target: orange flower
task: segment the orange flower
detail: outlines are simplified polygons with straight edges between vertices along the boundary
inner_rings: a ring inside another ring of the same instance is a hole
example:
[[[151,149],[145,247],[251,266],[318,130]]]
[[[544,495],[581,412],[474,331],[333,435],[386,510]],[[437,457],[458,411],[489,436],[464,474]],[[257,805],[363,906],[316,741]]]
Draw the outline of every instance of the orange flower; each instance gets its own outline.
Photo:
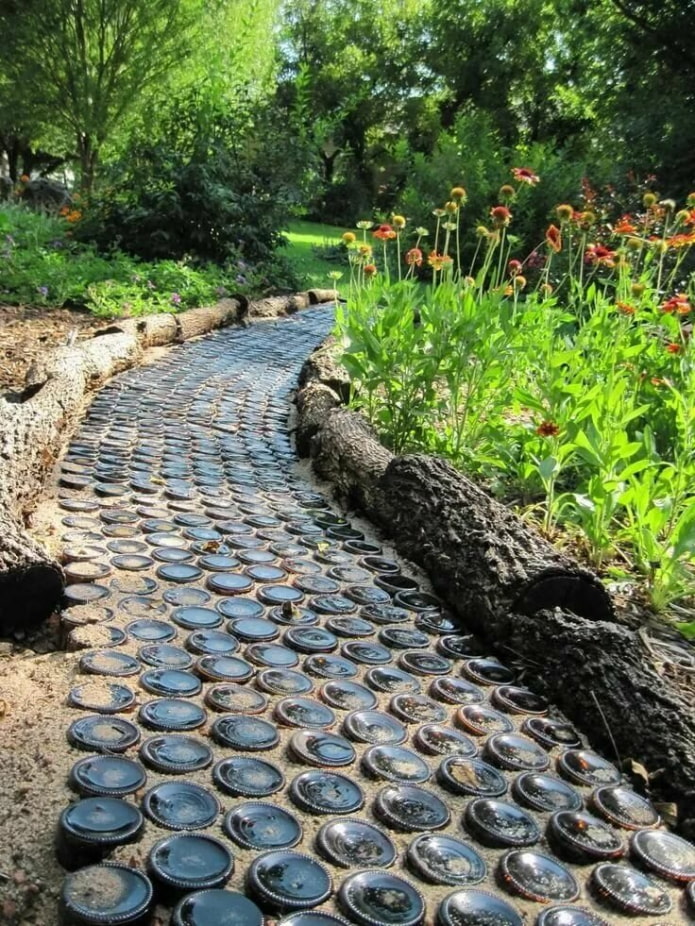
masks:
[[[373,277],[377,272],[377,267],[373,264],[368,264],[363,267],[364,276],[369,277]]]
[[[66,220],[70,223],[75,223],[81,219],[82,213],[78,210],[73,210],[68,212],[66,216]]]
[[[372,254],[373,249],[370,245],[366,244],[361,244],[358,248],[358,252],[361,257],[367,257]]]
[[[537,184],[540,180],[539,176],[537,175],[529,168],[522,167],[520,168],[512,168],[511,172],[515,180],[521,183],[524,183],[532,186]]]
[[[70,208],[66,205],[65,205],[60,208],[59,213],[60,216],[67,216],[70,211]]]
[[[675,343],[669,343],[666,347],[666,351],[672,354],[678,354],[681,352],[682,348],[680,344],[673,342]]]
[[[692,246],[695,242],[695,234],[691,233],[682,233],[668,238],[665,243],[671,248],[678,249]]]
[[[545,240],[548,247],[556,253],[560,252],[562,248],[562,241],[560,229],[559,229],[553,224],[551,224],[546,231],[545,236]]]
[[[397,238],[397,233],[390,224],[382,224],[372,233],[375,238],[385,241]]]
[[[623,302],[616,302],[616,307],[618,311],[622,314],[626,315],[631,316],[635,315],[636,309],[633,305]]]
[[[631,220],[631,216],[627,215],[623,215],[613,229],[613,231],[618,234],[628,234],[632,235],[637,234],[638,230]]]
[[[692,307],[686,294],[679,294],[673,296],[661,305],[661,311],[668,314],[675,313],[681,315],[687,315],[692,311]]]
[[[447,255],[440,254],[433,250],[428,256],[427,261],[428,265],[436,272],[443,270],[444,266],[452,262],[452,258]]]
[[[560,427],[555,423],[545,419],[536,429],[535,433],[540,436],[545,437],[556,437],[560,432]]]
[[[493,220],[493,223],[497,226],[508,226],[512,218],[512,215],[510,211],[506,206],[498,205],[499,206],[492,207],[490,211],[490,215]]]
[[[418,248],[413,248],[405,253],[405,262],[410,266],[414,265],[420,267],[423,261],[423,252]]]
[[[519,274],[514,277],[513,282],[514,289],[519,291],[524,289],[527,284],[527,281],[525,277]]]

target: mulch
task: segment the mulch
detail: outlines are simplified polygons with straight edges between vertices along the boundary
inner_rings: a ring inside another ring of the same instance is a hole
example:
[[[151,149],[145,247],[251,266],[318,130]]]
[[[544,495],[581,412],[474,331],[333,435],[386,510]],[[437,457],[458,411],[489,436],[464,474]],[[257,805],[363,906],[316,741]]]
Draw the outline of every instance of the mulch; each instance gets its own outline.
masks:
[[[68,342],[74,337],[78,340],[90,337],[97,329],[104,327],[105,321],[85,312],[59,308],[28,306],[12,306],[0,305],[0,392],[21,390],[25,383],[27,372],[33,363],[41,358],[45,351]]]

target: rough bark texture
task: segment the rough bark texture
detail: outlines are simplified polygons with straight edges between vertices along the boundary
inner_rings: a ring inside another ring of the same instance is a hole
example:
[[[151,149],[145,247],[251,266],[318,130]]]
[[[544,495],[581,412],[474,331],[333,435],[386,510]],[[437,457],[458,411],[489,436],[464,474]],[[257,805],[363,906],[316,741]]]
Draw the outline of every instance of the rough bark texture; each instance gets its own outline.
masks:
[[[584,620],[573,614],[557,610],[532,615],[510,614],[497,625],[503,647],[524,658],[536,687],[590,735],[591,742],[619,765],[630,759],[638,761],[649,771],[651,788],[663,799],[677,803],[679,830],[690,839],[695,838],[695,713],[691,699],[687,704],[679,688],[659,671],[659,664],[640,635],[619,624]]]
[[[296,445],[299,455],[305,457],[309,455],[312,440],[320,428],[329,411],[340,406],[340,400],[337,394],[330,388],[320,383],[312,383],[300,392],[297,398],[298,422],[295,434]]]
[[[368,422],[359,414],[347,410],[337,409],[329,412],[328,416],[311,441],[311,453],[314,467],[318,474],[333,483],[337,493],[350,504],[364,509],[371,514],[379,510],[379,482],[393,458],[392,454],[382,446]]]
[[[321,384],[333,390],[340,398],[343,403],[348,403],[350,396],[350,379],[346,370],[337,360],[340,350],[337,339],[331,335],[311,354],[302,368],[298,382],[298,386],[300,390],[313,383]]]
[[[6,632],[16,628],[35,625],[49,615],[54,608],[46,609],[46,601],[56,602],[61,595],[64,584],[64,576],[61,568],[47,553],[26,534],[24,526],[5,510],[0,510],[0,632]]]
[[[387,525],[399,548],[411,559],[417,557],[432,576],[434,585],[457,603],[457,611],[478,631],[500,635],[496,625],[510,610],[533,614],[543,609],[559,607],[590,619],[607,620],[613,617],[612,602],[602,583],[592,574],[555,548],[508,509],[493,499],[444,460],[424,455],[413,455],[393,459],[376,487],[381,521]]]
[[[310,304],[309,293],[301,293],[294,295],[271,297],[257,301],[253,301],[248,304],[247,314],[249,318],[272,318],[285,315],[293,314],[301,309],[307,308]]]
[[[48,617],[58,604],[64,581],[61,567],[30,538],[25,527],[25,516],[35,503],[66,441],[74,430],[89,392],[98,388],[114,375],[141,362],[144,348],[174,343],[204,334],[216,328],[242,320],[246,313],[259,318],[289,314],[310,304],[309,294],[248,303],[243,297],[224,300],[216,305],[175,314],[166,313],[142,318],[117,321],[98,332],[92,339],[50,351],[28,371],[25,390],[0,397],[0,634],[22,627],[29,627]],[[327,300],[334,299],[334,292],[328,291]]]
[[[337,293],[335,289],[310,289],[307,294],[311,305],[315,305],[328,302],[338,301]]]
[[[306,362],[297,395],[298,429],[305,436],[297,448],[311,456],[317,473],[333,482],[336,493],[379,523],[401,553],[426,569],[437,591],[466,625],[476,629],[501,656],[523,660],[527,677],[587,733],[592,744],[624,766],[631,759],[644,765],[655,797],[676,803],[679,829],[690,838],[695,837],[695,707],[687,686],[655,652],[644,635],[615,622],[611,599],[598,578],[552,546],[509,511],[440,459],[417,455],[395,458],[380,445],[369,424],[359,414],[335,408],[335,345],[325,344]]]

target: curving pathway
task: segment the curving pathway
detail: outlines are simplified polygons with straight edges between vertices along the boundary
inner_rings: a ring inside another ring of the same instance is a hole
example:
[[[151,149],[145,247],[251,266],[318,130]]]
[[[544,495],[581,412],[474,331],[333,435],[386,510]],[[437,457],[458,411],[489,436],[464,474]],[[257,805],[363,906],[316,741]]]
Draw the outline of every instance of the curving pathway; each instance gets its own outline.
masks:
[[[378,539],[353,527],[296,462],[288,422],[291,395],[301,363],[332,326],[330,306],[245,330],[229,329],[174,349],[156,364],[121,375],[98,394],[62,462],[59,480],[68,582],[63,620],[73,648],[82,649],[79,680],[68,695],[74,719],[66,734],[75,754],[69,782],[76,799],[61,815],[58,857],[68,869],[61,902],[75,922],[149,923],[150,890],[154,887],[160,919],[178,924],[258,924],[278,919],[292,926],[437,923],[446,926],[598,926],[602,923],[677,924],[695,916],[695,849],[659,826],[655,809],[626,785],[612,763],[586,749],[574,730],[459,626]],[[226,885],[226,894],[193,893]],[[93,869],[102,856],[117,865]]]

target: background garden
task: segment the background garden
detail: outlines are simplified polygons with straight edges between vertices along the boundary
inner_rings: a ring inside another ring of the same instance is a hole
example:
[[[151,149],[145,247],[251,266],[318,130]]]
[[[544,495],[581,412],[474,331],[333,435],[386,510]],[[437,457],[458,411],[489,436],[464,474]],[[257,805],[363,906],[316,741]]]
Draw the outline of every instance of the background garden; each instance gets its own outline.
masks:
[[[237,293],[256,294],[333,285],[349,300],[338,321],[355,398],[395,450],[427,449],[445,454],[538,525],[657,610],[667,609],[691,633],[695,539],[695,380],[691,345],[695,227],[694,6],[674,0],[381,0],[67,0],[0,0],[0,303],[86,310],[106,317],[183,309]]]

